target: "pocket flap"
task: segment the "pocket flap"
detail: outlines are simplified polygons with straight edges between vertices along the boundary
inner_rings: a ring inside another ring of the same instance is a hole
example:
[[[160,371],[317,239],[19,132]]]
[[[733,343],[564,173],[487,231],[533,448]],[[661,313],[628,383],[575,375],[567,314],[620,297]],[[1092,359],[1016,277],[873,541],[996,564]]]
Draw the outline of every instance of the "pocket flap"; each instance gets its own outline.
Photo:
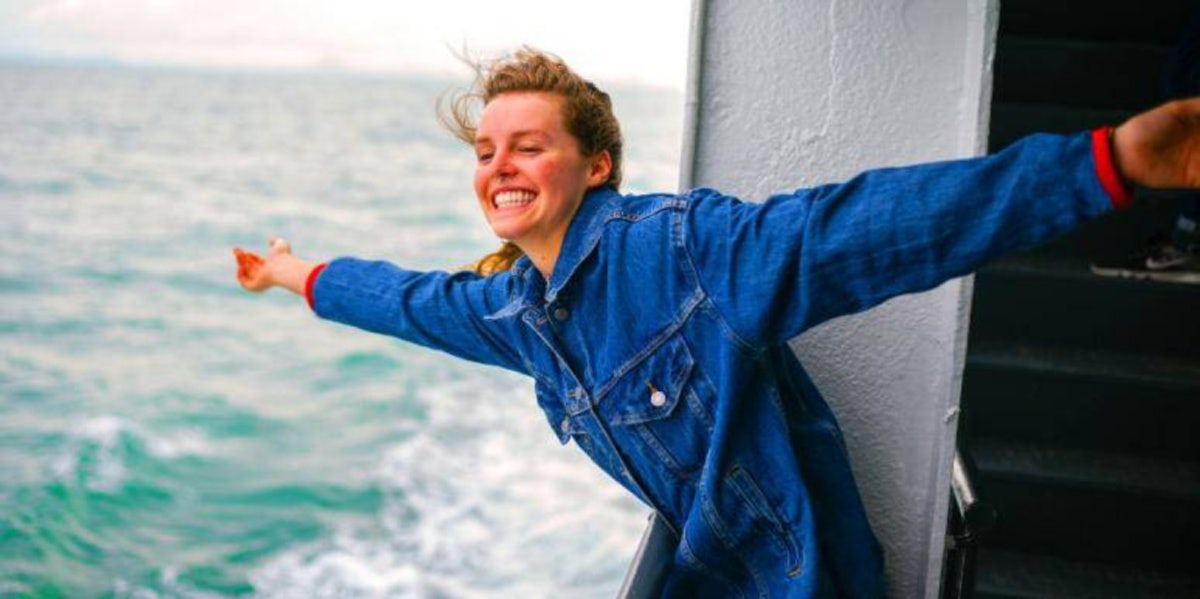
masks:
[[[693,366],[693,360],[681,337],[676,335],[652,352],[614,382],[610,390],[601,394],[598,400],[601,416],[612,425],[630,425],[665,418],[673,412],[682,396]]]

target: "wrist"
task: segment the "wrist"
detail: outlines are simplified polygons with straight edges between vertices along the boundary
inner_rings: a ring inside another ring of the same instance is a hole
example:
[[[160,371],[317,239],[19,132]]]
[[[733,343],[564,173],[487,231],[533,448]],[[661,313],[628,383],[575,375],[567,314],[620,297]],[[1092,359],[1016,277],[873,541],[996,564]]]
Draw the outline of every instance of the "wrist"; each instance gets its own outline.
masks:
[[[269,275],[272,283],[277,286],[282,287],[296,294],[303,295],[310,275],[316,266],[316,264],[298,258],[290,254],[281,254],[271,259]]]
[[[307,276],[303,294],[310,310],[316,311],[314,291],[316,281],[320,274],[326,267],[328,263],[321,263],[313,268]]]
[[[1132,201],[1133,193],[1127,177],[1120,169],[1116,128],[1110,127],[1101,127],[1092,131],[1092,148],[1096,174],[1104,190],[1108,193],[1112,205],[1116,208],[1124,208]]]

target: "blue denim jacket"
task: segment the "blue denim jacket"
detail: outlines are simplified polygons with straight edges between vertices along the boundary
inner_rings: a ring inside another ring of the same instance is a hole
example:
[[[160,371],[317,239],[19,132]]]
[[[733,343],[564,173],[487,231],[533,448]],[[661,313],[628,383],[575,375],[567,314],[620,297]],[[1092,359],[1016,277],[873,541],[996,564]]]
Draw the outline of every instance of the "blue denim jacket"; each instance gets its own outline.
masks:
[[[538,402],[562,443],[573,440],[600,467],[665,518],[681,537],[664,596],[738,598],[883,597],[883,556],[865,515],[834,416],[785,342],[812,326],[840,315],[861,311],[896,295],[928,289],[1009,250],[1046,240],[1109,208],[1110,200],[1096,174],[1088,135],[1073,136],[1034,136],[990,157],[868,172],[847,182],[773,196],[763,203],[745,203],[706,188],[682,194],[623,196],[607,188],[590,191],[571,223],[549,282],[524,258],[510,271],[484,278],[468,272],[414,272],[385,263],[342,258],[330,262],[314,283],[311,300],[320,316],[533,376]]]

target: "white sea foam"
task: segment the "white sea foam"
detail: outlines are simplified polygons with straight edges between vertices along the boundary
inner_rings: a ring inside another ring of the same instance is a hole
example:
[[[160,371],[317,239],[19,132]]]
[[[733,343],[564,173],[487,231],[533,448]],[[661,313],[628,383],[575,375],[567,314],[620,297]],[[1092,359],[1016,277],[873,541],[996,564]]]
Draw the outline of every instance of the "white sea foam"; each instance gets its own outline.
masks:
[[[67,445],[52,463],[52,468],[59,479],[73,482],[78,481],[90,490],[110,493],[116,490],[125,482],[126,474],[123,452],[119,444],[119,435],[124,426],[121,420],[112,416],[102,416],[84,422],[76,426]]]
[[[429,422],[412,437],[386,451],[378,475],[385,492],[380,528],[348,532],[331,545],[300,549],[258,571],[253,579],[263,597],[290,597],[288,589],[323,588],[315,597],[453,597],[457,598],[612,597],[635,548],[646,511],[572,447],[560,447],[530,397],[528,385],[470,372],[465,379],[439,382],[428,389]]]
[[[167,460],[188,456],[206,456],[215,453],[214,444],[196,429],[183,429],[166,433],[150,433],[145,428],[113,415],[102,415],[82,421],[71,430],[68,441],[51,461],[50,468],[58,479],[81,484],[91,491],[109,493],[119,490],[128,477],[126,438],[145,447],[148,454],[156,458]]]
[[[15,596],[27,596],[32,595],[32,589],[19,583],[14,582],[0,581],[0,594],[7,594],[11,593]]]
[[[421,586],[421,572],[412,565],[399,562],[395,554],[388,551],[387,547],[341,539],[328,547],[301,549],[281,554],[250,575],[250,580],[256,591],[254,595],[266,599],[366,597],[392,598],[423,597],[419,590]]]
[[[146,436],[147,450],[156,457],[167,459],[174,459],[182,457],[195,456],[204,457],[213,455],[217,453],[214,443],[197,428],[185,428],[171,432],[170,436],[162,435]]]
[[[178,579],[178,569],[173,567],[165,567],[159,577],[157,590],[129,582],[123,578],[117,578],[112,585],[112,596],[117,599],[227,599],[222,594],[195,589],[189,585],[180,583]]]

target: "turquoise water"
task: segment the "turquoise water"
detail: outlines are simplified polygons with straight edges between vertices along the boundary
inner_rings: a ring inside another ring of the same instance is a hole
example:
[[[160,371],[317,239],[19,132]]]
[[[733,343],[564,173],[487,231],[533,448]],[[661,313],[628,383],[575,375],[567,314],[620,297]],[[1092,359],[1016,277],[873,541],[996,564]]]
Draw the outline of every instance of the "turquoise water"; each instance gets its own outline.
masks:
[[[469,192],[472,155],[437,126],[432,108],[446,81],[287,74],[259,75],[13,64],[0,64],[0,576],[0,597],[390,597],[614,597],[643,525],[645,511],[571,446],[559,447],[523,378],[319,320],[295,297],[279,291],[252,297],[233,283],[232,245],[262,249],[269,234],[285,236],[300,255],[316,260],[346,254],[389,259],[414,268],[452,268],[469,262],[495,245]],[[674,188],[683,101],[677,91],[615,87],[613,96],[628,139],[627,189],[660,190]]]

